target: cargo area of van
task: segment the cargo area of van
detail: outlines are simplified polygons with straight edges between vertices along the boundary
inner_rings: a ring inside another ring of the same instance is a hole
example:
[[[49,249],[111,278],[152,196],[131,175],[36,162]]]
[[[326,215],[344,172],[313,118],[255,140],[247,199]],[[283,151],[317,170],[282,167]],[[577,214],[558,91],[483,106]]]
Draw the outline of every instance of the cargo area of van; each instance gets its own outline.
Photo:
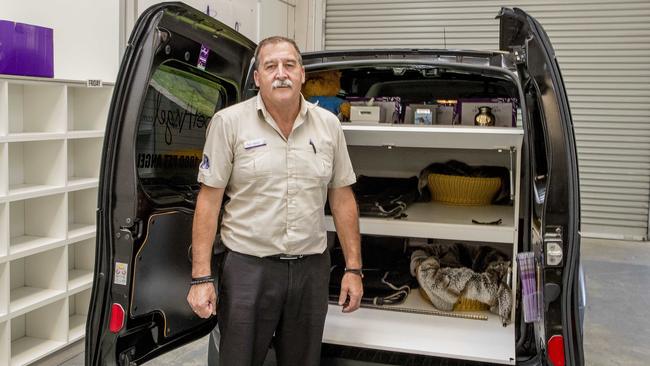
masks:
[[[340,84],[339,100],[350,107],[350,116],[340,114],[349,152],[358,181],[354,188],[360,210],[360,226],[365,273],[364,285],[366,294],[361,309],[352,314],[343,314],[337,303],[337,272],[344,264],[334,233],[333,217],[325,216],[332,254],[331,301],[324,333],[324,343],[367,349],[513,365],[516,359],[518,273],[515,261],[519,242],[520,178],[521,151],[524,132],[521,121],[520,92],[508,74],[478,68],[455,69],[438,65],[402,65],[388,61],[384,64],[343,66],[307,71],[307,88],[313,79],[338,77]],[[477,126],[482,106],[493,118],[491,125]],[[455,299],[459,299],[452,310],[444,307]],[[319,96],[304,95],[319,104]],[[495,270],[497,263],[508,268]],[[441,267],[431,273],[431,265]],[[482,303],[466,297],[483,299]]]

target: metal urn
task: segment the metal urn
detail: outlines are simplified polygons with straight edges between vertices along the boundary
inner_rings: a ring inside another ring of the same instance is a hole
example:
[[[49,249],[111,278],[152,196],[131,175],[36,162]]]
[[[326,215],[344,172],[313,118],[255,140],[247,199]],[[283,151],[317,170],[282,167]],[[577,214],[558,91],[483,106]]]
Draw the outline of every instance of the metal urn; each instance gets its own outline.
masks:
[[[477,126],[495,126],[495,117],[493,113],[491,108],[487,106],[479,106],[479,112],[475,115],[474,120],[474,124]]]

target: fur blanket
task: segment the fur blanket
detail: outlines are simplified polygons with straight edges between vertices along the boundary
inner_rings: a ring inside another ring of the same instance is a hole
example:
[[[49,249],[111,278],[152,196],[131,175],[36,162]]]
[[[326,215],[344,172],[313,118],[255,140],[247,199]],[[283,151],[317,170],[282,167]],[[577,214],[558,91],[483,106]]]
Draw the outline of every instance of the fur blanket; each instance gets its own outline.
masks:
[[[500,316],[505,327],[510,321],[510,315],[513,303],[511,287],[507,284],[510,273],[510,262],[501,254],[495,250],[488,247],[475,247],[458,245],[448,246],[435,246],[414,251],[411,257],[411,274],[416,277],[421,288],[435,307],[440,310],[450,311],[461,296],[467,299],[476,300],[490,306],[490,311]]]

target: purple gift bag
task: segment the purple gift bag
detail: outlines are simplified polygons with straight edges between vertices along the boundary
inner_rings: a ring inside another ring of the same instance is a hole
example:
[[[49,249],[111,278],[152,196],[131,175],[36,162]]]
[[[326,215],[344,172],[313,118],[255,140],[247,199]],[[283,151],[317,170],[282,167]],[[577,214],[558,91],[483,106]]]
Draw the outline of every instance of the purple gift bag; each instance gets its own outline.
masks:
[[[523,252],[517,254],[517,260],[522,288],[523,305],[524,315],[524,321],[527,323],[535,322],[541,320],[539,309],[540,309],[539,302],[540,300],[536,282],[536,274],[535,257],[533,252]]]

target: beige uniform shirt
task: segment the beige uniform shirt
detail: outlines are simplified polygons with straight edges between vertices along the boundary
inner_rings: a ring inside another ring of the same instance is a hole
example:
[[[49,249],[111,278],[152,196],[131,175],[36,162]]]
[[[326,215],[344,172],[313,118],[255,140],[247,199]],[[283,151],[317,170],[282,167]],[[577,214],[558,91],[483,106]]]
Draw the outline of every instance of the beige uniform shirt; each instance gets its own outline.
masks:
[[[231,250],[260,257],[278,254],[309,254],[322,253],[326,248],[326,231],[323,212],[328,189],[351,185],[356,181],[341,125],[335,115],[301,98],[301,109],[288,139],[284,138],[277,125],[265,108],[260,95],[224,109],[215,114],[208,128],[202,161],[199,169],[198,182],[217,188],[223,188],[231,200],[225,205],[221,231],[222,242]]]

